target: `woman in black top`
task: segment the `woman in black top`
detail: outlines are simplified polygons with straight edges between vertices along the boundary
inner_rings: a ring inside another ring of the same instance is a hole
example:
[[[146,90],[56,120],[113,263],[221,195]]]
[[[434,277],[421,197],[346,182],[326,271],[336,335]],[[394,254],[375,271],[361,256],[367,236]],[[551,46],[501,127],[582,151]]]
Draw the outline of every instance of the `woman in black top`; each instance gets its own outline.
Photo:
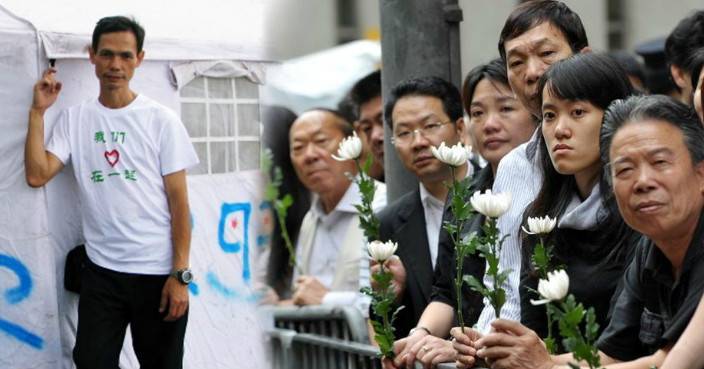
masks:
[[[502,157],[515,147],[528,140],[536,127],[536,121],[514,96],[509,86],[505,66],[501,60],[497,59],[487,64],[478,66],[469,73],[464,82],[462,92],[465,111],[469,117],[469,129],[472,134],[475,148],[488,164],[482,168],[474,163],[474,175],[465,179],[463,184],[470,187],[470,192],[492,188],[495,172]],[[454,246],[447,232],[442,228],[439,237],[438,254],[435,271],[431,301],[424,311],[414,330],[408,336],[396,342],[400,358],[411,351],[417,353],[416,359],[427,365],[454,360],[455,353],[450,341],[445,340],[451,327],[456,324],[454,314],[456,303],[454,280],[456,268]],[[475,323],[483,305],[481,296],[464,285],[462,290],[463,306],[463,315],[466,323],[470,325]],[[463,263],[463,274],[473,275],[481,280],[485,269],[485,262],[481,257],[469,255]],[[483,220],[476,216],[463,228],[463,234],[479,230]],[[452,219],[450,211],[446,208],[443,221]],[[413,358],[409,355],[407,360],[411,362]]]
[[[576,299],[587,307],[594,307],[598,324],[602,330],[608,324],[610,303],[626,266],[637,236],[623,221],[619,213],[611,190],[606,181],[607,173],[599,158],[599,135],[604,111],[613,100],[625,98],[634,92],[625,73],[618,64],[605,55],[589,53],[576,55],[555,64],[544,74],[539,83],[542,91],[542,133],[538,145],[543,177],[542,185],[537,197],[526,209],[523,218],[549,216],[557,219],[557,227],[544,238],[545,245],[554,245],[550,269],[565,269],[570,278],[569,291]],[[538,237],[526,234],[523,240],[523,251],[520,290],[521,298],[521,322],[542,337],[547,335],[546,307],[542,305],[535,306],[529,301],[541,299],[536,293],[539,276],[532,263],[532,256]],[[559,349],[562,341],[556,324],[552,330]]]
[[[476,169],[473,177],[465,179],[464,184],[470,187],[469,193],[491,189],[499,162],[507,153],[517,146],[527,141],[535,130],[537,123],[527,110],[514,98],[509,86],[505,66],[499,58],[476,68],[467,75],[463,85],[463,104],[468,117],[475,146],[488,165]],[[439,236],[438,266],[435,270],[432,301],[444,303],[455,309],[457,304],[454,282],[456,266],[456,259],[454,245],[448,233],[443,229]],[[475,324],[483,307],[482,297],[465,283],[462,288],[463,314],[466,323]],[[463,263],[463,275],[472,275],[481,281],[485,270],[485,260],[478,255],[468,255]],[[485,217],[477,213],[465,226],[462,231],[462,237],[473,232],[480,234]],[[447,205],[442,222],[455,220],[450,209]]]

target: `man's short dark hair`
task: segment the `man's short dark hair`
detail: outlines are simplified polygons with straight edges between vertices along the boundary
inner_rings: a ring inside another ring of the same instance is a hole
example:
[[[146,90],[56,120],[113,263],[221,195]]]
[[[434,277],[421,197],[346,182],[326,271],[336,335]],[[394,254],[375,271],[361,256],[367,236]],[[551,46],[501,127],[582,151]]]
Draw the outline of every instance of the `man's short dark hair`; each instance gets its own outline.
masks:
[[[699,10],[680,21],[667,38],[665,44],[665,53],[667,64],[678,66],[686,72],[691,72],[691,67],[688,62],[693,54],[699,49],[704,47],[704,10]]]
[[[498,46],[501,57],[505,62],[506,55],[504,46],[506,42],[518,37],[533,28],[543,23],[548,22],[553,26],[560,30],[574,53],[576,53],[588,46],[588,39],[580,17],[567,6],[561,2],[553,0],[533,0],[521,4],[516,7],[509,16],[505,23],[500,35]]]
[[[99,42],[102,35],[108,33],[129,31],[133,33],[135,37],[137,45],[137,51],[138,53],[142,51],[145,34],[144,30],[136,20],[122,16],[112,16],[110,17],[104,17],[98,21],[93,31],[91,48],[94,52],[98,51]]]
[[[442,101],[443,109],[446,115],[452,120],[453,124],[463,116],[461,97],[457,88],[451,83],[439,77],[422,77],[405,80],[400,82],[392,89],[389,100],[385,105],[384,110],[384,120],[391,128],[393,127],[392,116],[393,110],[399,99],[408,96],[425,96],[438,98]]]
[[[358,119],[358,115],[356,105],[351,99],[351,98],[349,93],[339,101],[337,105],[337,111],[344,116],[348,122],[354,122]]]
[[[693,163],[697,164],[704,161],[704,127],[697,116],[694,109],[669,96],[659,95],[631,96],[624,100],[616,100],[609,107],[605,113],[600,133],[600,152],[602,163],[606,165],[610,162],[609,153],[613,138],[619,129],[629,124],[641,124],[645,121],[654,120],[666,122],[677,128],[682,132],[685,144],[688,150]]]
[[[359,119],[361,106],[375,98],[381,96],[381,70],[376,70],[357,81],[351,89],[349,95],[350,100],[354,104],[356,119]]]

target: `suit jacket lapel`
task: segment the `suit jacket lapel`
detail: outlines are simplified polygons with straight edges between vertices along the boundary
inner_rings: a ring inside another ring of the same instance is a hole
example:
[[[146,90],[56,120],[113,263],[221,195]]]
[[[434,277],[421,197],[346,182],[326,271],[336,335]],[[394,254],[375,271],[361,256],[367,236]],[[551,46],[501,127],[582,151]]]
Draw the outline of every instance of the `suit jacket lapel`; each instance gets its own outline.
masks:
[[[429,301],[432,285],[426,281],[432,280],[433,271],[430,259],[430,254],[423,207],[420,198],[420,191],[416,190],[411,202],[410,200],[404,208],[400,209],[398,214],[400,225],[395,233],[394,237],[399,243],[399,255],[404,261],[404,265],[407,271],[407,283],[415,283],[417,288],[421,291],[425,299]]]

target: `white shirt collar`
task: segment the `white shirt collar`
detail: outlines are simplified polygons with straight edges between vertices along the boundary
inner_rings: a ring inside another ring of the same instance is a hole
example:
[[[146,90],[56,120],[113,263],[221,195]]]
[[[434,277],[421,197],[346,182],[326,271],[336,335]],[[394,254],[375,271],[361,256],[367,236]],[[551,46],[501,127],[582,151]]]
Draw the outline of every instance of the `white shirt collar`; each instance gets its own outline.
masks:
[[[347,189],[332,211],[326,214],[323,209],[322,203],[318,194],[314,194],[311,206],[311,210],[316,217],[320,219],[325,223],[327,219],[335,218],[333,214],[344,213],[358,213],[354,205],[361,203],[361,194],[358,187],[355,183],[350,183]]]
[[[445,207],[445,199],[439,199],[432,195],[425,187],[422,182],[419,182],[420,194],[421,201],[424,205],[429,203],[432,205],[438,205],[438,203],[440,207]],[[467,166],[465,176],[465,178],[471,177],[473,174],[473,167],[469,161],[468,161],[466,165]]]
[[[444,202],[432,195],[425,187],[422,183],[419,183],[421,203],[425,206],[429,205],[435,207],[444,208]]]

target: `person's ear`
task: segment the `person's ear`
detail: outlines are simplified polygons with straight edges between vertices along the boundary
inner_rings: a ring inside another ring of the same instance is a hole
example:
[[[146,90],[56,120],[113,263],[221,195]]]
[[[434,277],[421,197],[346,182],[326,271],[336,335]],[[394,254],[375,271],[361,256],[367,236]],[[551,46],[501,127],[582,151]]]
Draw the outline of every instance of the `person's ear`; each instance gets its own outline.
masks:
[[[471,129],[471,123],[468,117],[464,116],[456,121],[456,125],[457,133],[459,137],[459,141],[463,143],[465,146],[473,148],[476,147],[475,144]]]
[[[687,88],[688,82],[685,76],[683,69],[678,66],[674,65],[670,65],[670,73],[673,80],[677,86],[681,89]]]
[[[704,161],[694,165],[695,173],[697,176],[701,194],[704,195]]]
[[[592,52],[592,48],[590,46],[586,46],[581,49],[580,49],[579,53],[588,53]]]
[[[142,62],[145,56],[145,51],[143,50],[137,54],[137,62],[136,66],[138,67]]]
[[[462,116],[455,121],[455,125],[457,134],[461,137],[465,137],[467,129],[468,128],[464,116]]]
[[[89,57],[89,61],[90,59],[91,64],[95,64],[95,52],[92,47],[93,46],[89,46],[88,49]]]

